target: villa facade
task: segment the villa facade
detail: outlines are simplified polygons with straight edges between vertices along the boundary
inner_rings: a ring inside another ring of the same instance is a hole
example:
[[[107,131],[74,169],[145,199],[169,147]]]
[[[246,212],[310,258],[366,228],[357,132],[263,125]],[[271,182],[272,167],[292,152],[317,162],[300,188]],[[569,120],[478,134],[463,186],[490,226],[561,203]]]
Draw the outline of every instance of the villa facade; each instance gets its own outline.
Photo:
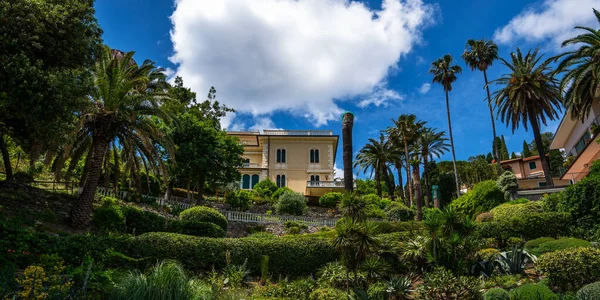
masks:
[[[590,112],[583,122],[579,120],[573,120],[570,113],[565,114],[555,134],[550,147],[552,149],[564,149],[567,159],[565,165],[565,169],[561,178],[563,180],[569,180],[575,183],[588,175],[590,162],[600,159],[600,145],[596,142],[600,133],[600,102],[594,101]]]
[[[540,156],[534,156],[501,161],[500,163],[503,170],[512,170],[516,177],[520,189],[532,189],[546,187],[544,172],[542,168]],[[564,180],[558,177],[553,177],[554,186],[560,187],[561,186],[566,186],[570,184],[570,180]]]
[[[261,132],[251,132],[229,131],[228,134],[239,138],[244,147],[243,164],[239,169],[241,176],[240,185],[241,189],[251,189],[261,180],[268,178],[276,183],[278,187],[288,187],[294,191],[302,193],[307,196],[319,197],[325,193],[333,191],[344,192],[344,181],[334,181],[334,166],[338,145],[339,136],[333,135],[332,131],[324,130],[264,130]]]

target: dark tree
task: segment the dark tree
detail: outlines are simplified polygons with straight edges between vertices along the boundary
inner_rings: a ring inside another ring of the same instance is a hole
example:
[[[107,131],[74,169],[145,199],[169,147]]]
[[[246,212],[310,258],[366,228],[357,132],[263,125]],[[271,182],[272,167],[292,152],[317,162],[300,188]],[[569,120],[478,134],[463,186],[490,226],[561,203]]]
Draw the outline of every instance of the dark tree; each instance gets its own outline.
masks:
[[[354,116],[351,112],[346,112],[342,118],[342,136],[343,150],[344,172],[344,182],[346,191],[351,192],[353,191],[353,164],[352,135]]]

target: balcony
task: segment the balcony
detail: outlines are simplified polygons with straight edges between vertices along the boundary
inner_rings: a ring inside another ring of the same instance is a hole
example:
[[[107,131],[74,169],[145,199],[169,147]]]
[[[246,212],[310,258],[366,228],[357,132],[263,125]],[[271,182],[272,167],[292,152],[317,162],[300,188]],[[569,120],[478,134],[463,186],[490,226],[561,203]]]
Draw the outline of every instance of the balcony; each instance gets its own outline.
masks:
[[[246,162],[242,164],[242,168],[260,168],[262,167],[261,164],[255,163],[248,163]]]
[[[595,128],[600,128],[600,116],[597,116],[587,129],[583,135],[575,145],[572,149],[566,152],[568,157],[576,157],[580,155],[585,149],[599,134],[600,130]]]
[[[561,179],[568,179],[576,182],[587,175],[590,162],[597,159],[600,154],[600,144],[595,142],[600,134],[600,116],[597,116],[588,127],[583,135],[582,135],[573,148],[565,152],[567,155],[567,160],[565,163],[565,168],[562,173]]]
[[[331,136],[333,135],[332,131],[328,130],[263,130],[263,134],[265,135],[286,136]]]
[[[343,181],[307,181],[307,187],[310,188],[332,188],[336,187],[340,188],[344,188],[345,186]],[[356,184],[353,185],[356,186]]]

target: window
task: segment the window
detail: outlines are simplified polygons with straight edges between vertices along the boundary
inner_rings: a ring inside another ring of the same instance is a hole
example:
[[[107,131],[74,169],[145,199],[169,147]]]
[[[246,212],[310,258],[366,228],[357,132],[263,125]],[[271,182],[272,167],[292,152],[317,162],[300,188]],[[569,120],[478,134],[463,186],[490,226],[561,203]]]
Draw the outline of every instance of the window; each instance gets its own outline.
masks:
[[[286,163],[286,149],[277,149],[277,153],[276,162],[279,163]]]
[[[255,174],[253,176],[252,174],[251,181],[251,188],[255,188],[254,187],[259,181],[259,175]]]
[[[536,169],[537,168],[536,163],[534,160],[533,162],[529,162],[529,166],[530,170]]]
[[[547,185],[545,181],[540,181],[542,182],[538,182],[538,187],[546,187]]]
[[[310,163],[319,163],[319,150],[317,149],[311,149],[310,152]]]
[[[277,175],[276,178],[276,185],[279,187],[285,187],[286,185],[286,176],[284,175]]]
[[[242,175],[242,184],[241,188],[244,189],[250,189],[250,175],[246,174]]]
[[[311,175],[310,177],[310,181],[313,182],[319,182],[320,180],[320,176],[318,175]]]
[[[250,163],[250,159],[248,158],[243,158],[243,167],[248,167]]]

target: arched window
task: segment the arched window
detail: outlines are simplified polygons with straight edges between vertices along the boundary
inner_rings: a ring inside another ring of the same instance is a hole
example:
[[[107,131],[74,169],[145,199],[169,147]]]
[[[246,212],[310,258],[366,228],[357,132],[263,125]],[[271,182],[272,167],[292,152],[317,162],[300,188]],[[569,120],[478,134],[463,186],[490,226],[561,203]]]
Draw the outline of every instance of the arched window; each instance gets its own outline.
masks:
[[[319,150],[317,149],[311,149],[310,152],[310,163],[319,163]]]
[[[320,180],[320,175],[311,175],[310,177],[310,181],[313,182],[319,182]]]
[[[276,178],[276,185],[279,187],[285,187],[286,185],[286,176],[284,175],[277,175]]]
[[[259,181],[259,175],[255,174],[253,176],[252,174],[251,181],[251,188],[255,188],[254,187]]]
[[[277,149],[277,155],[276,162],[279,163],[286,163],[286,149]]]
[[[251,178],[250,175],[246,174],[242,175],[242,184],[241,188],[244,189],[250,189],[250,182]]]

